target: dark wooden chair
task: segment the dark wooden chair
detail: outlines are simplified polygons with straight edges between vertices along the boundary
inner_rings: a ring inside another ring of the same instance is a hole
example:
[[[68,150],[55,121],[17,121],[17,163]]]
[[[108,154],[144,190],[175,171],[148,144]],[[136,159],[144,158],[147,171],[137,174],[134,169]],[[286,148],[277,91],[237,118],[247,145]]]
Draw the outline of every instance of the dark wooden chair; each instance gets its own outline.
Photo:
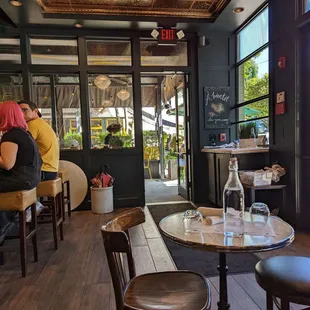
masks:
[[[62,240],[64,239],[63,228],[63,218],[62,195],[62,182],[60,178],[56,178],[55,180],[43,181],[40,182],[36,189],[37,191],[37,196],[41,198],[47,198],[47,200],[41,200],[43,205],[49,207],[48,210],[44,210],[40,215],[41,220],[37,223],[42,224],[51,223],[53,229],[54,247],[56,251],[58,248],[58,244],[57,231],[59,227],[60,239]]]
[[[210,309],[211,301],[210,286],[207,280],[202,276],[196,273],[187,271],[179,271],[152,273],[136,276],[131,246],[128,229],[145,222],[145,216],[142,208],[136,208],[124,212],[116,216],[105,225],[101,229],[108,262],[114,287],[116,306],[117,310],[144,310],[163,309],[186,310],[195,310]]]
[[[259,285],[266,291],[267,301],[267,310],[273,310],[273,298],[278,297],[281,301],[281,305],[278,309],[286,310],[290,310],[290,302],[298,304],[310,306],[310,258],[295,256],[277,256],[265,259],[257,263],[255,269],[256,279]]]
[[[65,222],[65,209],[67,205],[68,214],[68,217],[71,217],[71,207],[70,188],[70,181],[68,171],[64,169],[63,169],[58,172],[58,177],[60,177],[62,182],[62,205],[63,219]]]
[[[0,265],[4,265],[4,260],[3,251],[12,251],[13,247],[10,245],[5,246],[4,243],[7,239],[20,239],[20,253],[22,276],[26,278],[27,270],[27,240],[30,239],[32,240],[34,260],[38,262],[37,230],[37,225],[36,202],[37,199],[36,194],[36,189],[25,191],[21,191],[4,193],[0,193],[0,211],[15,211],[19,213],[19,231],[18,235],[10,236],[5,236],[4,240],[0,243]],[[31,209],[31,219],[27,226],[26,213],[28,209]]]

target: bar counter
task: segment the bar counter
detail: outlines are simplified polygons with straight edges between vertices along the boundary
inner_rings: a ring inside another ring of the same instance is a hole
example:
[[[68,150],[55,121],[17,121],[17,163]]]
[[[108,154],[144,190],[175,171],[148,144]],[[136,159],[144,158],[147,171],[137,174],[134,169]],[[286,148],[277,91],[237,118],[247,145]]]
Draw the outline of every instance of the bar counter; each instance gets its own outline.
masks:
[[[246,154],[263,153],[267,153],[269,152],[269,148],[267,147],[258,147],[254,148],[204,148],[200,151],[206,153],[230,154],[235,155],[240,154]]]

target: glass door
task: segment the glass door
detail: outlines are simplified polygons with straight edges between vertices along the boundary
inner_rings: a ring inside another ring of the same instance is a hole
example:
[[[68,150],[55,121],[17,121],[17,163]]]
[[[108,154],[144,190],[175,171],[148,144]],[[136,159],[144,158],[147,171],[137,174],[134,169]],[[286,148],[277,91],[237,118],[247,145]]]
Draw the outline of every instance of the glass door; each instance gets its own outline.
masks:
[[[190,118],[189,118],[188,95],[188,76],[184,74],[183,78],[183,82],[179,86],[175,88],[176,108],[175,106],[176,114],[176,120],[177,132],[176,139],[177,145],[178,167],[178,194],[189,200],[191,199],[190,190],[191,185],[190,178],[190,149],[189,136],[190,138],[189,129],[190,129],[189,122]]]

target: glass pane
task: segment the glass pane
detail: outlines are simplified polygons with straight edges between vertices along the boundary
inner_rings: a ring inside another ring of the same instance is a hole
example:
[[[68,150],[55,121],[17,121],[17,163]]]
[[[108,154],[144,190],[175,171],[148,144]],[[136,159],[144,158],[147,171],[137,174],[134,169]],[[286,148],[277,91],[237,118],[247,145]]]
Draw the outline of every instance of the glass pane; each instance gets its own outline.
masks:
[[[268,12],[268,8],[267,8],[259,14],[255,19],[241,30],[238,35],[239,49],[239,53],[238,58],[239,62],[241,60],[268,42],[269,38],[269,33]]]
[[[20,40],[16,38],[0,38],[0,64],[21,64],[20,44]]]
[[[104,147],[116,149],[125,148],[130,148],[135,146],[134,133],[134,115],[133,106],[132,83],[132,79],[131,75],[89,75],[88,81],[89,83],[89,100],[90,112],[91,134],[91,146],[93,149],[104,148]]]
[[[238,111],[238,120],[241,121],[253,119],[263,117],[267,117],[269,114],[269,101],[268,99],[264,99],[247,105],[239,108]]]
[[[141,62],[142,66],[188,66],[187,51],[187,42],[180,42],[173,46],[162,46],[157,44],[159,43],[152,41],[143,41],[140,43],[141,55]]]
[[[32,91],[32,101],[35,102],[39,109],[42,115],[42,118],[45,120],[52,126],[52,101],[51,94],[50,77],[48,76],[33,76],[32,81],[33,86]]]
[[[23,99],[23,88],[22,83],[23,83],[22,79],[21,74],[12,74],[9,73],[5,74],[0,74],[0,102],[11,100],[17,102]]]
[[[239,124],[238,123],[238,128],[239,138],[246,139],[252,138],[251,137],[251,128],[254,127],[254,130],[257,137],[259,137],[265,135],[269,138],[269,118],[264,118],[264,119],[246,122]]]
[[[310,11],[310,0],[305,0],[305,12],[306,12]]]
[[[92,40],[87,42],[87,59],[88,65],[95,65],[116,66],[131,66],[131,41],[100,40]]]
[[[238,75],[239,79],[238,92],[238,102],[240,103],[257,98],[264,95],[268,94],[269,90],[269,71],[268,52],[268,48],[255,55],[255,56],[248,60],[238,67]]]
[[[58,137],[59,135],[61,149],[82,149],[82,133],[80,92],[79,77],[76,75],[59,75],[55,77],[55,88],[56,92],[57,112],[57,119]]]
[[[38,39],[30,38],[31,50],[31,56],[32,64],[62,65],[78,65],[78,57],[77,40],[44,39]]]
[[[178,101],[178,110],[177,108],[178,113],[177,118],[178,116],[178,129],[177,127],[178,132],[177,133],[179,144],[178,152],[179,152],[178,156],[179,164],[179,184],[185,189],[187,188],[186,173],[187,160],[186,159],[186,149],[185,128],[186,124],[185,117],[185,113],[184,109],[185,103],[185,98],[184,89],[183,87],[178,90],[177,94],[178,98],[177,103]]]

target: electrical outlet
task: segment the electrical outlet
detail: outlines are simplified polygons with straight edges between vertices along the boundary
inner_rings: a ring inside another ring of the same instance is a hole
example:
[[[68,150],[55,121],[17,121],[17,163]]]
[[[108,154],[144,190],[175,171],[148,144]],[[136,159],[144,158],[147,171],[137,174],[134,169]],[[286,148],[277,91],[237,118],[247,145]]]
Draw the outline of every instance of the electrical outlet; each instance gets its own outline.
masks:
[[[281,103],[285,102],[285,92],[283,91],[278,93],[277,94],[277,98],[276,103]]]

